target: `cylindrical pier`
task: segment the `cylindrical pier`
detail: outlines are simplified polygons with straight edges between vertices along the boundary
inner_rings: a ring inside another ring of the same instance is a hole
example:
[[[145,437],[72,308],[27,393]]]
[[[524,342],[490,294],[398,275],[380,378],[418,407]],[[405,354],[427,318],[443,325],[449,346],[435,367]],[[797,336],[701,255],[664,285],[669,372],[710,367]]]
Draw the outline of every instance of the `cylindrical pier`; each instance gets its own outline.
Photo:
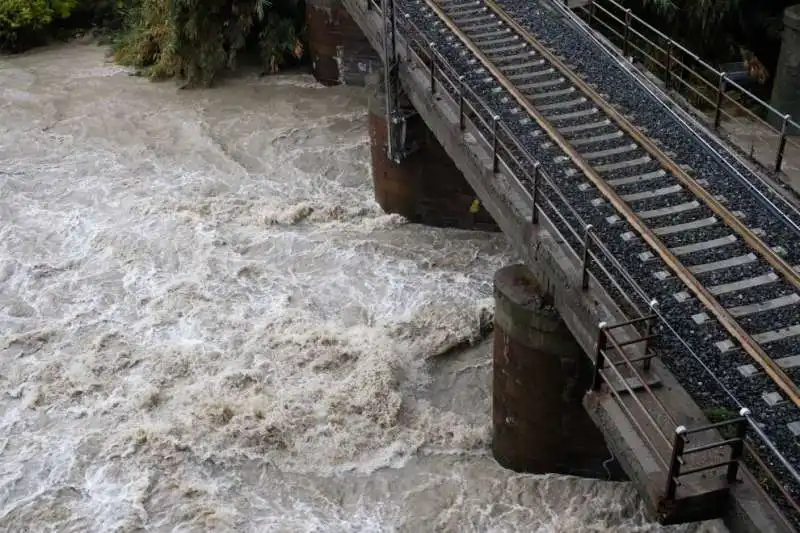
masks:
[[[797,88],[800,81],[800,5],[794,5],[787,8],[784,12],[782,40],[772,93],[771,104],[783,113],[789,114],[796,120],[800,119],[800,96]],[[776,127],[782,127],[782,117],[770,116],[771,120]]]
[[[493,423],[494,433],[492,447],[495,458],[502,466],[520,472],[543,473],[596,474],[601,462],[609,457],[602,435],[582,407],[581,400],[591,381],[591,369],[587,359],[526,265],[513,265],[497,271],[494,281],[495,311],[493,390]]]
[[[387,146],[388,134],[385,95],[382,78],[373,74],[368,81],[371,92],[369,102],[369,129],[371,148],[372,171],[376,200],[387,213],[398,213],[413,222],[440,227],[453,227],[491,231],[499,230],[493,219],[480,203],[476,195],[460,171],[419,116],[411,117],[406,124],[407,138],[415,144],[415,150],[399,164],[392,163],[387,156]]]
[[[365,78],[371,71],[382,69],[380,58],[360,29],[339,0],[306,0],[306,20],[309,51],[312,61],[313,74],[319,82],[329,86],[342,84],[361,86],[365,85]]]

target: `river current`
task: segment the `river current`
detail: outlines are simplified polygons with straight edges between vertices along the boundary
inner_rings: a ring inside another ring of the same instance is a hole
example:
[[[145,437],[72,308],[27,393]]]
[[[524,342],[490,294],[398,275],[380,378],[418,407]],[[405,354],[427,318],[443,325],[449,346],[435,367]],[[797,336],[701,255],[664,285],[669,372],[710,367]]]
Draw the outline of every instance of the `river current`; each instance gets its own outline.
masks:
[[[716,523],[667,528],[647,522],[631,485],[561,476],[519,475],[500,469],[490,457],[490,345],[485,341],[455,353],[450,348],[477,339],[492,313],[491,284],[494,270],[515,260],[502,235],[421,227],[382,213],[372,198],[364,89],[348,87],[322,88],[309,75],[245,76],[205,91],[178,91],[172,83],[150,83],[109,62],[97,45],[71,44],[0,59],[0,531],[73,532],[195,531],[292,532],[658,532],[721,531]]]

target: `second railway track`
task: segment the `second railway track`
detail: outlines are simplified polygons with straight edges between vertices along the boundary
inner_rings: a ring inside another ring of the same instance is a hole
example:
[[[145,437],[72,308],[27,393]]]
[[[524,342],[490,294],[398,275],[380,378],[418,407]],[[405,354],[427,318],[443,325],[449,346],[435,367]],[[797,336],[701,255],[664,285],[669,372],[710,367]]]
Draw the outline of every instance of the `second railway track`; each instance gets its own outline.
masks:
[[[754,405],[761,419],[788,407],[795,409],[782,426],[783,437],[800,434],[799,412],[800,342],[800,273],[785,258],[792,243],[771,247],[763,230],[748,225],[748,219],[737,211],[737,198],[719,198],[706,190],[707,176],[694,176],[634,125],[543,44],[530,35],[493,0],[415,0],[403,2],[427,19],[428,27],[473,58],[467,62],[486,75],[484,81],[509,94],[518,108],[517,121],[529,124],[528,139],[549,153],[564,175],[583,181],[581,189],[595,188],[599,194],[592,204],[610,203],[615,214],[604,218],[608,228],[621,228],[616,237],[633,246],[640,237],[648,246],[633,259],[656,280],[663,283],[662,301],[671,297],[674,310],[688,309],[695,298],[691,321],[719,362],[729,359],[743,383],[759,375],[774,384],[761,393],[762,405]]]

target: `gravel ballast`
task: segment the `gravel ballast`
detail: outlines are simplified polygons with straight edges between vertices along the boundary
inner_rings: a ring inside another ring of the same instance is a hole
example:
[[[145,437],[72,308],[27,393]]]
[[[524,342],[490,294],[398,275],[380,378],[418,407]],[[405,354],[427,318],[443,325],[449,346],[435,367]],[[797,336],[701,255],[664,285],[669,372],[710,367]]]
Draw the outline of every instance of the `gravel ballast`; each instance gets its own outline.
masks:
[[[659,300],[661,313],[692,349],[699,360],[711,369],[713,376],[669,334],[662,335],[661,346],[670,355],[665,362],[688,391],[705,407],[719,406],[737,410],[739,406],[721,387],[729,389],[739,404],[749,407],[762,428],[796,468],[800,465],[794,437],[785,424],[800,419],[800,409],[787,401],[772,407],[763,400],[762,393],[776,391],[776,386],[762,373],[744,378],[738,368],[751,362],[739,348],[723,352],[714,344],[729,337],[713,319],[699,325],[692,317],[706,311],[696,298],[680,301],[673,296],[685,289],[674,275],[661,280],[653,274],[667,269],[657,257],[644,261],[638,256],[650,249],[638,239],[624,240],[621,235],[632,230],[624,221],[609,225],[607,219],[616,213],[607,202],[592,204],[599,196],[595,188],[581,189],[582,180],[564,171],[570,166],[555,162],[561,152],[531,134],[537,126],[524,119],[516,102],[469,57],[455,41],[446,39],[448,33],[422,2],[398,2],[400,8],[411,16],[411,21],[425,32],[426,41],[436,43],[437,49],[457,71],[465,76],[465,81],[502,119],[569,199],[584,221],[593,224],[599,236],[648,296]],[[730,175],[730,171],[703,147],[646,92],[631,80],[630,76],[557,14],[526,0],[502,0],[501,4],[536,36],[543,39],[554,52],[569,59],[571,65],[628,114],[637,126],[645,126],[661,143],[663,149],[680,155],[678,162],[690,165],[698,177],[706,178],[713,193],[723,195],[731,208],[744,211],[747,224],[765,231],[764,239],[772,245],[794,242],[798,236],[756,199],[752,190]],[[747,316],[743,322],[753,334],[798,323],[796,305]],[[734,268],[707,272],[698,276],[705,284],[716,285],[765,273],[762,260]],[[706,229],[664,237],[671,247],[724,236],[725,230],[713,225]],[[695,253],[684,258],[689,265],[709,263],[734,252],[746,254],[749,250],[738,242],[726,251],[715,249]],[[794,292],[783,280],[746,291],[747,301],[758,301]],[[769,353],[776,358],[794,355],[792,341],[769,343]],[[543,208],[574,248],[580,245],[549,208]],[[665,205],[658,197],[637,202],[636,209],[657,208]],[[688,219],[672,215],[671,223],[698,219],[709,209],[701,204]],[[789,263],[800,263],[800,249],[785,245]]]

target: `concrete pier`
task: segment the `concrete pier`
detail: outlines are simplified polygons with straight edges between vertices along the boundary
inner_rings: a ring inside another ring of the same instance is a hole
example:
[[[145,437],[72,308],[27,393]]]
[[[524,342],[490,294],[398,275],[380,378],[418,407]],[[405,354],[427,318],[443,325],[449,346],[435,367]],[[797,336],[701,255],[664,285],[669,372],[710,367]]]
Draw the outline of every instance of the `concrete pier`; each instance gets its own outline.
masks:
[[[603,471],[602,462],[610,457],[602,435],[582,407],[582,399],[591,382],[592,373],[589,361],[552,304],[552,299],[542,290],[531,272],[525,265],[517,264],[499,270],[494,278],[495,323],[493,390],[493,453],[499,463],[508,469],[534,473],[561,473],[595,477]]]
[[[772,106],[784,113],[790,114],[795,120],[800,119],[800,93],[797,88],[800,83],[800,4],[788,7],[784,12],[784,25],[781,48],[777,66],[771,101]],[[777,127],[781,127],[782,121],[779,117],[771,116],[771,122]],[[798,134],[793,130],[790,134]]]
[[[415,115],[407,121],[407,137],[415,146],[414,151],[398,165],[387,159],[387,142],[388,130],[386,120],[385,94],[381,77],[373,74],[369,78],[370,97],[369,102],[369,129],[371,148],[372,169],[376,200],[386,212],[400,214],[414,222],[432,226],[495,231],[499,229],[462,174],[421,118]]]
[[[380,58],[355,22],[339,0],[306,0],[306,22],[308,30],[309,50],[312,60],[313,74],[318,81],[326,85],[350,85],[361,86],[365,85],[365,76],[374,71],[382,68]]]

